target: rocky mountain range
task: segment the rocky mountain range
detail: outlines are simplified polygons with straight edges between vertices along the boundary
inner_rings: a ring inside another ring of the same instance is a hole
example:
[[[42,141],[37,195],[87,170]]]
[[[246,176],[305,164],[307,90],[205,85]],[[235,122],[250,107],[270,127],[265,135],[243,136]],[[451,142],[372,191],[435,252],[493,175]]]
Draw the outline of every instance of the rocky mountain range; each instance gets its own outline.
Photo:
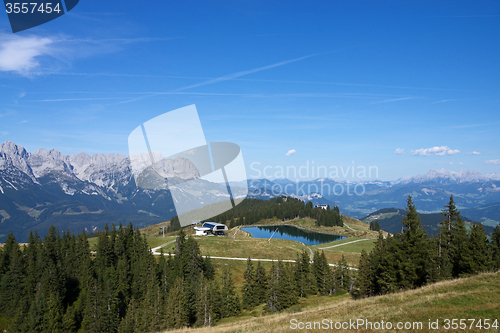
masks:
[[[164,221],[175,215],[175,209],[166,180],[165,186],[156,188],[137,188],[128,156],[123,155],[109,154],[96,154],[92,156],[82,153],[69,156],[55,150],[40,149],[32,153],[28,152],[21,146],[9,141],[0,145],[0,243],[12,229],[20,241],[26,240],[30,230],[37,229],[42,235],[52,223],[61,230],[68,229],[73,232],[79,232],[83,229],[90,231],[103,228],[104,224],[133,222],[139,227]],[[168,184],[172,187],[185,180],[199,177],[198,171],[190,161],[182,157],[171,159],[165,159],[158,153],[154,153],[157,173],[168,179]],[[193,206],[219,201],[222,190],[226,186],[206,182],[210,190],[201,197],[190,192],[188,187],[184,186],[180,189],[189,200],[193,201]]]

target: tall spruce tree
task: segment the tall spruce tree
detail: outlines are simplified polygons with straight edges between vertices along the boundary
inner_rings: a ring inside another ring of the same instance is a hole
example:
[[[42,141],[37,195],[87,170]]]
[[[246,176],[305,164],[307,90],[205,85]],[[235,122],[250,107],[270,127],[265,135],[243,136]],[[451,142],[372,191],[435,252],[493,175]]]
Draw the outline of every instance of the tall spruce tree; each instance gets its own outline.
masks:
[[[401,240],[400,250],[404,253],[404,257],[405,261],[400,263],[404,275],[400,283],[400,288],[412,288],[419,287],[425,284],[428,278],[428,269],[427,269],[429,254],[429,243],[426,231],[424,229],[412,200],[411,196],[408,196],[406,210],[406,214],[402,222],[404,230]]]
[[[500,269],[500,221],[499,223],[495,228],[492,234],[491,239],[490,247],[492,259],[492,265],[493,269],[497,270]]]
[[[268,277],[264,268],[259,261],[257,264],[257,266],[255,274],[255,286],[254,290],[255,294],[255,300],[257,304],[261,304],[266,302],[268,297]]]
[[[468,240],[462,247],[462,250],[460,256],[460,269],[461,267],[460,275],[475,274],[480,272],[490,270],[492,258],[488,246],[489,240],[488,242],[486,234],[482,225],[478,223],[473,223]]]
[[[222,303],[221,314],[221,318],[225,318],[233,316],[239,314],[241,310],[241,306],[238,295],[237,295],[235,290],[234,281],[231,275],[229,268],[225,267],[222,274],[221,293]]]
[[[330,291],[329,284],[329,280],[331,277],[330,269],[325,255],[324,251],[319,252],[319,251],[314,252],[313,270],[312,268],[315,279],[317,290],[320,294],[325,295],[329,294],[331,290]]]
[[[256,282],[255,271],[253,267],[253,264],[249,256],[247,260],[247,267],[245,271],[244,276],[245,281],[242,289],[243,295],[242,304],[242,308],[245,309],[253,307],[259,304],[258,300],[256,296]]]
[[[448,203],[442,211],[443,219],[439,224],[438,247],[438,252],[439,274],[442,279],[450,278],[452,276],[457,277],[463,269],[460,266],[460,262],[464,261],[461,259],[462,251],[467,251],[466,245],[467,235],[464,223],[456,207],[453,196],[452,194]]]

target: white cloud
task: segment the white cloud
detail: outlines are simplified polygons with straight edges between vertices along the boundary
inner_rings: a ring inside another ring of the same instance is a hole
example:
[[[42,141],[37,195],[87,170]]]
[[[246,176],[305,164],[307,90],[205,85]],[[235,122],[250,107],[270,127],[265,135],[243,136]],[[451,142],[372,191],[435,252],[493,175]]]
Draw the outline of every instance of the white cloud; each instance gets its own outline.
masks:
[[[470,153],[466,153],[466,154],[473,155],[479,155],[482,153],[475,151],[474,151]]]
[[[425,148],[423,148],[415,150],[411,150],[412,155],[417,156],[417,155],[426,156],[430,156],[430,154],[434,154],[439,156],[450,155],[454,155],[459,153],[461,152],[457,149],[452,150],[447,146],[435,146],[435,147],[423,149]]]
[[[183,154],[195,156],[196,150],[198,149],[194,148],[192,149],[187,151]]]
[[[500,165],[500,159],[495,159],[497,160],[491,160],[485,161],[485,164],[491,164]]]
[[[463,165],[463,162],[458,163],[461,165]]]
[[[395,154],[402,155],[404,154],[404,149],[398,148],[395,150]]]
[[[294,149],[290,150],[286,153],[286,156],[290,156],[296,153],[296,150]]]
[[[449,165],[453,165],[454,163],[453,162],[449,162]]]
[[[40,66],[39,58],[43,56],[51,55],[55,52],[51,45],[55,41],[47,37],[30,36],[24,37],[15,35],[6,37],[5,35],[0,38],[0,71],[13,71],[22,74],[26,74]]]
[[[170,38],[163,38],[159,39],[151,38],[93,39],[79,39],[69,38],[62,34],[56,36],[44,37],[34,35],[22,36],[16,35],[0,34],[0,72],[15,72],[25,76],[42,75],[45,73],[51,73],[58,72],[64,67],[69,65],[75,58],[89,57],[105,53],[113,53],[118,52],[135,43],[161,41]],[[24,93],[20,93],[19,98],[24,97]],[[84,76],[87,73],[79,73]]]

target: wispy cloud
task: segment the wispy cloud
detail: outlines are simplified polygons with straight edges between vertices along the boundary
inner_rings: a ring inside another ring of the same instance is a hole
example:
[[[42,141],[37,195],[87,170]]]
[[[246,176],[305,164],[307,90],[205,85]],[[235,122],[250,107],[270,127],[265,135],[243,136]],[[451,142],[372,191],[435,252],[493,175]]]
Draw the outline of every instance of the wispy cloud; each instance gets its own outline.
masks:
[[[55,51],[53,47],[54,42],[53,38],[32,36],[23,37],[16,35],[0,35],[0,71],[8,72],[12,71],[24,75],[37,68],[40,67],[39,58],[43,56],[53,56]]]
[[[383,85],[359,83],[338,82],[320,81],[290,80],[268,79],[254,79],[237,77],[229,80],[237,81],[277,83],[296,84],[325,85],[345,86],[352,87],[368,87],[389,88],[396,89],[417,90],[440,91],[459,91],[463,92],[469,90],[439,88],[423,87],[393,86],[391,85]],[[164,75],[142,74],[112,73],[102,73],[68,72],[45,72],[39,74],[49,75],[76,76],[96,76],[119,77],[133,77],[156,78],[185,79],[212,80],[217,79],[213,77],[194,76],[176,75]],[[444,100],[433,103],[438,103],[446,101],[454,101],[452,100]]]
[[[109,100],[120,99],[116,97],[110,97],[108,98],[79,98],[61,99],[52,99],[36,100],[36,102],[68,102],[77,101],[85,101],[104,100]]]
[[[468,152],[465,154],[472,155],[481,155],[481,153],[476,151],[472,151],[474,152]]]
[[[395,102],[407,100],[415,99],[418,97],[410,96],[406,96],[408,97],[403,97],[391,99],[388,99],[380,101],[372,102],[371,104],[391,103],[394,102]]]
[[[485,126],[497,125],[499,124],[497,121],[496,123],[492,123],[476,124],[471,124],[459,125],[447,127],[449,128],[456,129],[465,128],[469,128]]]
[[[448,102],[457,101],[455,100],[444,99],[444,100],[437,101],[430,103],[433,104],[444,103]]]
[[[122,50],[125,45],[142,42],[150,42],[167,40],[172,38],[126,38],[104,39],[82,39],[72,38],[62,35],[53,36],[49,37],[32,35],[27,36],[11,35],[0,35],[0,71],[5,72],[12,72],[26,76],[35,76],[58,72],[61,68],[77,58],[87,57],[102,53],[110,53]]]
[[[406,149],[397,148],[394,153],[398,155],[402,155],[404,154],[404,150]]]
[[[224,93],[202,92],[177,91],[167,92],[97,92],[93,91],[83,92],[60,92],[60,94],[101,94],[118,95],[124,95],[121,97],[90,97],[46,99],[40,100],[29,100],[33,102],[55,102],[78,101],[106,100],[119,99],[123,99],[123,103],[140,100],[144,98],[163,95],[181,95],[204,96],[236,96],[245,97],[268,98],[278,98],[282,97],[286,98],[290,97],[303,98],[339,98],[362,99],[372,99],[395,95],[364,93],[292,93],[288,94],[284,93],[280,94],[271,94],[261,93],[257,94],[247,93]],[[130,100],[128,95],[135,95],[139,97]]]
[[[243,71],[237,72],[206,81],[200,83],[182,87],[169,92],[152,94],[148,96],[139,97],[131,100],[125,101],[119,103],[127,103],[164,94],[168,94],[173,92],[177,92],[194,88],[213,84],[238,78],[247,75],[271,69],[275,68],[296,62],[320,55],[320,54],[312,54],[301,57],[279,62],[273,64],[252,69]],[[332,52],[325,52],[330,53]]]
[[[449,155],[454,155],[459,153],[461,152],[457,149],[451,149],[447,146],[435,146],[435,147],[423,149],[425,148],[423,148],[415,150],[411,150],[412,155],[416,156],[420,155],[421,156],[429,156],[433,154],[440,156]]]
[[[491,160],[485,161],[485,164],[487,164],[500,165],[500,159],[495,159],[497,160]]]
[[[290,150],[286,153],[286,156],[290,156],[296,153],[296,150],[294,149]]]
[[[7,135],[10,133],[6,131],[0,131],[0,134],[3,135]]]
[[[1,114],[0,113],[0,117],[2,117],[12,115],[17,113],[17,111],[8,111],[8,112]]]

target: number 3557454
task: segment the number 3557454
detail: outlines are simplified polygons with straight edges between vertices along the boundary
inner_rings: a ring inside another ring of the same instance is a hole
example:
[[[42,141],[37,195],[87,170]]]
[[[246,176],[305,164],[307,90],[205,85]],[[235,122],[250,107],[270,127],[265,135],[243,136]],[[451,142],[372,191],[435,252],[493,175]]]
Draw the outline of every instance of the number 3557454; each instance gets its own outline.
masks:
[[[6,3],[6,12],[9,14],[14,13],[16,14],[21,13],[25,14],[32,13],[30,14],[39,13],[44,13],[49,14],[55,12],[59,14],[62,10],[59,3],[54,4],[50,3]]]

